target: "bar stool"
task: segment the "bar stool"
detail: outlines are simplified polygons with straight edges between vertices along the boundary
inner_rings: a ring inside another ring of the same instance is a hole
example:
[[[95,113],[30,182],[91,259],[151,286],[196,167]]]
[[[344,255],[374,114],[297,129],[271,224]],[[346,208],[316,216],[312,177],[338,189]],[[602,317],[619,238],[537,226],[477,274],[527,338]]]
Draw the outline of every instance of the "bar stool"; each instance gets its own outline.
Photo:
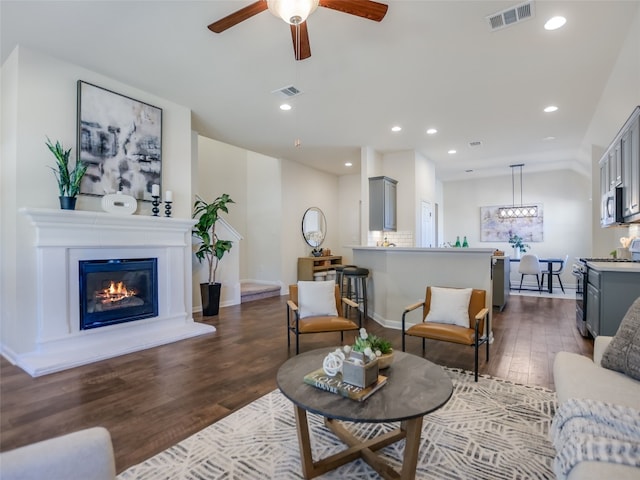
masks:
[[[357,303],[363,305],[363,307],[365,322],[368,317],[367,288],[366,285],[369,274],[369,270],[365,268],[354,266],[345,266],[342,271],[342,276],[346,286],[346,295],[343,295]]]
[[[347,267],[356,267],[356,265],[335,265],[334,267],[336,274],[335,279],[336,283],[339,287],[341,298],[343,295],[344,287],[343,273],[343,269]]]

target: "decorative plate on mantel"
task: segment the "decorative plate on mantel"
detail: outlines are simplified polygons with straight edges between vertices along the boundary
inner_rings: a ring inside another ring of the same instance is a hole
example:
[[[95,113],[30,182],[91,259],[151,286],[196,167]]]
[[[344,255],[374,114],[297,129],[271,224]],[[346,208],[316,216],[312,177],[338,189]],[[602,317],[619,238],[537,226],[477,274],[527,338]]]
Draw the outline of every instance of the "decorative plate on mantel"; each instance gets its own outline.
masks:
[[[134,197],[117,192],[116,194],[112,194],[104,195],[101,202],[103,210],[108,213],[123,215],[129,215],[134,213],[137,208],[137,201]]]

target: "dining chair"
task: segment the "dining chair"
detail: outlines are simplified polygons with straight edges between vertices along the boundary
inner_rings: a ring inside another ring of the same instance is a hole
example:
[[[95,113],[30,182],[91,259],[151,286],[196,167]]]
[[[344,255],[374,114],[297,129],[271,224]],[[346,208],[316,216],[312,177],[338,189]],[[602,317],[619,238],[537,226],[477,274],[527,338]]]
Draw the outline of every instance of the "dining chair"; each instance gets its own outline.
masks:
[[[535,275],[536,279],[536,284],[540,293],[541,291],[541,285],[540,278],[542,271],[540,265],[538,256],[534,254],[525,254],[520,258],[519,268],[519,272],[521,275],[519,290],[520,292],[522,289],[522,285],[525,275]]]
[[[561,275],[563,272],[568,262],[569,255],[567,254],[564,259],[564,260],[560,265],[560,267],[556,270],[553,269],[553,264],[551,264],[551,272],[547,269],[542,271],[541,280],[542,278],[542,284],[544,284],[544,279],[545,275],[553,275],[557,276],[560,285],[563,293],[565,293],[564,287],[561,279]],[[550,281],[550,277],[548,277],[548,281]]]

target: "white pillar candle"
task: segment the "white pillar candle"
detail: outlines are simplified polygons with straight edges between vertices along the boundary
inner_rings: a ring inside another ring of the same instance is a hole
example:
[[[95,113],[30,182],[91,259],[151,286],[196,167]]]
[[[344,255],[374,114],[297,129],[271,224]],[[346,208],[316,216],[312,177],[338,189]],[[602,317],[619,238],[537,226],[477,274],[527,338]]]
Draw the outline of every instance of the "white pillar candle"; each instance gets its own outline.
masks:
[[[172,202],[172,191],[168,190],[165,193],[165,202]]]
[[[158,184],[153,184],[152,187],[152,196],[159,196],[160,194],[160,188]]]

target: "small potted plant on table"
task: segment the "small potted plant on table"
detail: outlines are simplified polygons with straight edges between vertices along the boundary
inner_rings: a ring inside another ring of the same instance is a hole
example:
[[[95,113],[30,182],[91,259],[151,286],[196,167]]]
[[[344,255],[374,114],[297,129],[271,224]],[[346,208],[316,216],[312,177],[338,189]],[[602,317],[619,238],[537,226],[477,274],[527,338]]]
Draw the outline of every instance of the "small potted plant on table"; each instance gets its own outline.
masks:
[[[391,343],[387,340],[367,332],[365,328],[361,328],[352,347],[354,351],[362,352],[366,354],[372,353],[377,357],[379,368],[382,369],[387,368],[393,362],[393,349]],[[371,349],[368,352],[367,349]]]

